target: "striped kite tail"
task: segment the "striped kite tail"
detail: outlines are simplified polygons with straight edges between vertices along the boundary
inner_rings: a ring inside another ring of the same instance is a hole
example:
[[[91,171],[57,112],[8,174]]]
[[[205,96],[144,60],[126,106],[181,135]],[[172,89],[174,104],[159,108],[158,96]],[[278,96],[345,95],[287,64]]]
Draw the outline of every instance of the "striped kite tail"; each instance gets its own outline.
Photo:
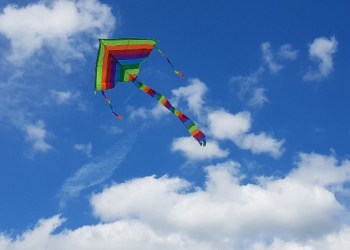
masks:
[[[205,146],[206,144],[206,139],[205,135],[198,127],[193,121],[180,111],[178,110],[174,107],[172,105],[166,97],[160,93],[154,90],[148,86],[141,82],[137,80],[133,81],[133,82],[137,88],[143,91],[147,94],[155,99],[175,115],[176,115],[187,129],[192,136],[198,141],[201,146]]]

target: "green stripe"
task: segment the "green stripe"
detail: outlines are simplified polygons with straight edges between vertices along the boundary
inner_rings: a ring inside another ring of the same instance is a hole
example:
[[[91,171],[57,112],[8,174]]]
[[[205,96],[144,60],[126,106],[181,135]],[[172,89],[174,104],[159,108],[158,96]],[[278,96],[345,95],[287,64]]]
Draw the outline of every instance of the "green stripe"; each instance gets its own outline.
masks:
[[[96,91],[101,90],[102,84],[102,74],[103,62],[104,48],[105,47],[100,44],[99,47],[98,54],[96,62],[95,75],[95,89]]]
[[[153,45],[157,43],[157,41],[152,39],[148,39],[130,38],[126,38],[128,39],[123,38],[121,39],[100,39],[100,42],[104,44],[105,45],[111,46],[116,45],[136,44],[149,44]]]
[[[187,127],[190,133],[191,133],[199,127],[195,126],[197,125],[193,123],[191,124]]]
[[[139,69],[140,65],[141,64],[131,64],[129,65],[119,64],[122,65],[123,70],[135,69]]]

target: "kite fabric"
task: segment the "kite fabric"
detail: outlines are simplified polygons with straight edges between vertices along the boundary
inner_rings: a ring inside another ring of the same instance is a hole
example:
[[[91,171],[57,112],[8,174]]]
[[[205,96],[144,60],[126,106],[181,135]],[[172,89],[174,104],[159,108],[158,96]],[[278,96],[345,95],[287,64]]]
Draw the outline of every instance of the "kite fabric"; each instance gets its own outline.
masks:
[[[167,61],[177,75],[183,76],[183,73],[175,69],[172,63],[163,51],[156,47],[157,46],[157,41],[152,39],[128,38],[123,39],[100,39],[99,49],[96,64],[96,68],[95,91],[101,91],[104,98],[109,105],[112,112],[117,118],[122,119],[120,115],[114,112],[111,102],[105,94],[104,90],[108,90],[114,88],[116,83],[121,82],[133,82],[135,86],[157,100],[160,103],[178,117],[190,133],[199,143],[202,147],[206,145],[206,139],[204,133],[200,131],[197,125],[180,111],[173,107],[169,101],[165,96],[146,85],[137,79],[140,69],[141,64],[145,61],[155,48],[157,48],[158,51]]]

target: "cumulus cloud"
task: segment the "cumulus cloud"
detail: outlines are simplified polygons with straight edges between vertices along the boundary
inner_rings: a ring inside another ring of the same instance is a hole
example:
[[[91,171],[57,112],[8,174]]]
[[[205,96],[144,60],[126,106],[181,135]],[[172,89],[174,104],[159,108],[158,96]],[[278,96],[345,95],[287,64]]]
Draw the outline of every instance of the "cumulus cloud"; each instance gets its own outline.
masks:
[[[282,239],[293,239],[302,243],[305,239],[322,237],[326,234],[331,234],[341,228],[342,205],[336,200],[334,193],[319,183],[310,183],[291,175],[281,178],[263,178],[257,183],[240,184],[244,176],[239,172],[240,164],[231,161],[212,166],[206,167],[207,177],[205,188],[193,187],[184,179],[165,177],[157,178],[153,176],[135,179],[124,183],[115,184],[101,192],[94,195],[91,200],[95,215],[106,223],[125,220],[133,218],[146,224],[156,231],[175,232],[186,232],[187,236],[200,242],[223,244],[221,249],[230,249],[250,240],[253,245],[261,240],[269,241],[270,237]],[[313,169],[315,174],[318,170],[314,169],[313,164],[304,164],[304,159],[299,161],[295,171],[302,171],[306,174]],[[333,157],[325,156],[323,164]],[[207,244],[216,247],[209,249],[217,249],[217,244]],[[304,154],[305,159],[314,156]],[[345,178],[343,184],[350,178]],[[242,249],[252,249],[250,248],[237,248]]]
[[[109,6],[101,3],[97,0],[79,0],[75,1],[61,0],[55,1],[41,1],[22,7],[14,5],[7,5],[0,15],[0,33],[10,41],[11,47],[11,51],[7,58],[9,61],[18,65],[23,64],[25,60],[40,52],[41,48],[49,48],[54,54],[54,56],[64,59],[79,59],[84,58],[84,52],[91,47],[85,40],[106,36],[114,28],[116,21]],[[63,69],[68,72],[70,71],[70,65],[63,65]]]
[[[228,156],[229,155],[229,151],[224,149],[223,148],[222,150],[217,142],[212,140],[208,141],[206,146],[202,148],[198,147],[198,142],[196,141],[191,137],[181,137],[173,140],[171,147],[172,152],[179,152],[183,154],[187,159],[191,161],[196,160],[202,160],[219,158],[223,158]]]
[[[283,148],[284,140],[278,140],[268,135],[264,132],[260,132],[259,134],[249,133],[251,126],[252,122],[250,113],[246,111],[240,112],[236,114],[232,114],[224,110],[218,110],[211,112],[208,116],[208,120],[210,133],[217,139],[222,140],[228,139],[235,143],[239,148],[249,150],[253,153],[259,154],[264,153],[270,154],[272,157],[276,158],[280,157],[283,152]]]
[[[52,149],[52,146],[46,141],[48,136],[48,133],[45,127],[45,123],[41,120],[40,120],[33,124],[27,124],[22,127],[24,131],[26,136],[26,140],[32,144],[32,147],[33,153],[39,152],[43,153],[47,152]]]
[[[313,153],[314,154],[310,154],[300,153],[299,157],[300,159],[299,163],[298,163],[300,167],[293,170],[290,176],[298,179],[307,183],[329,187],[338,187],[344,183],[350,180],[350,164],[349,160],[344,160],[343,162],[339,163],[334,157],[330,157]]]
[[[204,102],[204,96],[208,90],[208,89],[205,83],[196,78],[192,78],[194,79],[189,79],[189,85],[184,87],[181,87],[172,91],[174,101],[176,104],[180,101],[178,100],[184,99],[187,103],[190,110],[198,116],[199,116],[202,110]]]
[[[36,226],[17,236],[0,234],[0,250],[39,249],[74,249],[78,250],[87,249],[162,249],[167,250],[184,249],[188,250],[199,249],[209,250],[220,249],[286,250],[293,249],[307,250],[332,249],[347,250],[350,243],[350,227],[344,219],[344,207],[337,199],[337,191],[330,188],[330,184],[344,185],[350,181],[348,160],[340,162],[333,156],[301,153],[296,161],[294,169],[284,177],[273,177],[255,176],[257,181],[248,183],[240,170],[242,166],[238,163],[230,160],[222,163],[205,167],[206,179],[204,186],[195,186],[183,178],[164,176],[160,177],[149,176],[132,179],[121,183],[116,183],[93,195],[90,200],[94,215],[101,221],[93,225],[84,225],[73,230],[65,229],[52,233],[59,226],[63,226],[64,219],[57,216],[44,220],[40,220]],[[336,172],[329,177],[322,174],[323,170],[327,173]]]
[[[333,37],[329,38],[323,37],[319,37],[314,40],[309,46],[309,56],[311,60],[315,61],[318,65],[318,70],[311,70],[303,76],[303,80],[320,80],[326,78],[330,74],[333,69],[333,57],[337,50],[338,44],[337,40]]]

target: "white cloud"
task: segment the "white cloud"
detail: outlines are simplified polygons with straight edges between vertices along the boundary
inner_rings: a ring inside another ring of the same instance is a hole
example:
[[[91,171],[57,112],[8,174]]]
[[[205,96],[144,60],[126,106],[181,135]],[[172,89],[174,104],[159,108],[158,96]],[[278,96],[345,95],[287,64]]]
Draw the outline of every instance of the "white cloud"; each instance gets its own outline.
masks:
[[[334,194],[321,185],[313,185],[289,176],[281,179],[267,179],[259,184],[239,184],[242,177],[239,172],[239,163],[229,161],[224,163],[207,167],[207,181],[204,189],[196,187],[193,191],[185,191],[190,187],[187,181],[177,178],[172,178],[165,176],[158,178],[153,176],[136,179],[120,184],[116,184],[93,196],[91,200],[95,215],[106,222],[130,218],[136,218],[155,228],[161,227],[172,231],[185,231],[194,237],[225,237],[255,235],[263,234],[267,236],[271,234],[282,237],[292,235],[297,238],[302,238],[306,235],[321,235],[335,228],[340,221],[338,217],[341,213],[341,206],[335,198]],[[156,208],[153,204],[157,204]]]
[[[340,250],[347,250],[350,245],[350,226],[346,226],[340,230],[323,236],[316,239],[308,240],[304,242],[288,241],[286,240],[274,239],[272,243],[270,244],[259,242],[251,249],[256,250],[331,250],[335,249]]]
[[[285,67],[283,65],[278,63],[277,61],[282,59],[285,60],[295,60],[297,57],[298,50],[293,50],[291,45],[289,44],[285,44],[281,46],[277,54],[272,51],[270,42],[265,42],[261,44],[261,46],[262,54],[264,62],[268,67],[271,73],[277,73]]]
[[[237,91],[239,99],[243,102],[247,103],[248,106],[254,108],[263,108],[264,104],[268,102],[268,99],[265,94],[266,90],[265,88],[255,86],[261,81],[262,76],[265,71],[263,67],[260,67],[258,70],[246,76],[235,76],[230,79],[230,85],[233,87],[238,87],[238,91]]]
[[[7,5],[0,16],[0,33],[11,41],[11,53],[8,57],[8,60],[16,64],[23,64],[24,60],[38,53],[43,48],[49,48],[54,52],[54,56],[64,59],[79,59],[84,58],[83,52],[90,48],[89,43],[85,41],[92,38],[96,39],[100,36],[106,36],[114,27],[115,23],[115,19],[111,12],[111,8],[97,0],[79,0],[75,1],[61,0],[55,1],[41,1],[23,7],[19,7],[15,5]],[[70,67],[61,63],[66,72],[70,72]]]
[[[252,95],[249,101],[248,102],[248,106],[253,107],[261,108],[263,107],[265,103],[269,102],[268,98],[266,97],[265,92],[268,91],[264,88],[256,88],[252,91]]]
[[[218,139],[229,139],[234,140],[236,137],[249,131],[251,127],[251,117],[250,113],[246,111],[240,112],[234,115],[223,110],[219,110],[209,113],[208,116],[209,128],[214,137]]]
[[[243,149],[251,150],[252,152],[256,154],[265,153],[270,154],[272,157],[277,158],[281,156],[283,152],[283,148],[284,140],[279,140],[279,141],[275,139],[263,132],[262,132],[258,134],[248,133],[250,134],[243,134],[238,136],[233,139],[237,146]]]
[[[272,73],[276,73],[283,69],[283,65],[277,63],[271,50],[271,44],[268,42],[264,42],[266,43],[261,44],[261,48],[264,62]]]
[[[340,162],[333,156],[301,153],[297,161],[295,169],[284,177],[255,177],[260,181],[253,183],[241,181],[246,177],[240,173],[240,163],[230,161],[206,167],[206,181],[203,187],[194,186],[182,178],[165,176],[161,177],[149,176],[134,179],[121,183],[116,183],[93,195],[90,200],[94,215],[101,221],[93,225],[84,225],[73,230],[65,229],[52,233],[59,226],[63,226],[64,219],[57,216],[39,222],[34,228],[26,231],[21,235],[15,236],[0,234],[0,250],[13,250],[28,249],[45,250],[74,249],[78,250],[95,249],[113,250],[117,248],[129,250],[137,249],[190,250],[198,249],[209,250],[219,249],[226,250],[234,249],[273,250],[325,250],[332,249],[347,250],[350,243],[350,228],[344,216],[344,207],[336,198],[337,191],[329,188],[329,184],[343,185],[349,182],[349,160]],[[335,171],[337,175],[318,177],[323,170],[329,173]]]
[[[74,149],[81,152],[85,154],[89,157],[92,157],[92,146],[91,141],[90,143],[84,144],[76,144],[74,145]]]
[[[203,104],[205,103],[203,99],[208,89],[205,83],[201,81],[197,78],[192,78],[194,79],[189,79],[189,85],[185,87],[181,87],[177,89],[172,90],[174,103],[178,104],[179,100],[184,99],[185,99],[188,104],[189,109],[198,116],[199,116],[202,110]]]
[[[108,126],[104,124],[102,124],[101,126],[100,124],[100,129],[102,129],[106,134],[117,135],[123,133],[123,131],[120,127],[114,126]]]
[[[313,153],[314,154],[309,154],[301,153],[299,156],[300,159],[298,163],[300,167],[294,170],[290,175],[292,177],[306,182],[312,184],[332,187],[336,187],[350,180],[350,161],[346,160],[340,163],[333,157],[326,156]]]
[[[79,91],[75,91],[65,90],[67,91],[50,90],[50,94],[52,99],[58,104],[60,104],[65,105],[77,100],[80,96],[80,92]]]
[[[48,138],[48,133],[46,129],[45,128],[45,124],[42,120],[38,120],[36,124],[28,124],[23,126],[22,129],[24,129],[26,136],[26,140],[32,144],[33,153],[38,152],[44,153],[52,149],[52,146],[46,142],[47,136]]]
[[[283,59],[294,60],[297,58],[298,52],[297,50],[293,50],[291,45],[289,44],[285,44],[281,46],[278,52],[278,57]]]
[[[318,63],[318,70],[309,71],[308,73],[304,75],[304,80],[320,80],[326,78],[330,74],[333,69],[333,57],[337,50],[338,43],[334,36],[329,39],[325,37],[319,37],[314,40],[312,44],[309,45],[309,55],[310,59]]]
[[[272,157],[277,158],[281,156],[283,152],[283,148],[284,140],[277,140],[263,132],[258,133],[260,134],[248,133],[250,131],[252,122],[250,113],[246,111],[240,112],[236,114],[232,114],[223,110],[219,110],[209,113],[208,120],[210,133],[217,139],[222,140],[228,139],[235,143],[238,147],[242,149],[249,150],[253,153],[257,154],[264,153],[270,154]]]
[[[219,158],[223,158],[228,156],[229,152],[228,150],[222,149],[220,147],[216,141],[210,140],[207,143],[205,147],[198,147],[198,142],[196,141],[191,137],[181,137],[173,140],[171,148],[172,152],[179,152],[183,154],[187,159],[191,161],[196,160],[202,160]]]

